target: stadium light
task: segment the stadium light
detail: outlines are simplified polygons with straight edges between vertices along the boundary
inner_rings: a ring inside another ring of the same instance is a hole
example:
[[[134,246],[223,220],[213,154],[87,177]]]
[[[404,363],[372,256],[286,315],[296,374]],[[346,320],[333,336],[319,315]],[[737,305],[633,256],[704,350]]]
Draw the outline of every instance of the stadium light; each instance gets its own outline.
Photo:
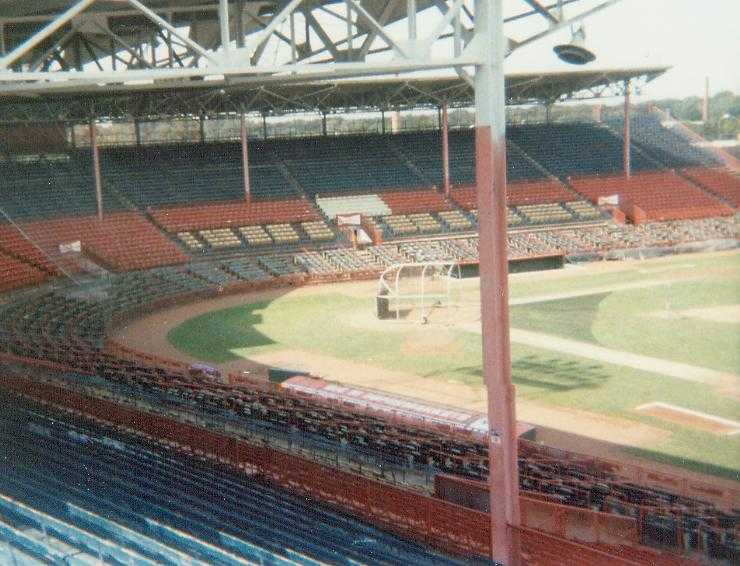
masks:
[[[585,47],[585,27],[582,25],[576,29],[571,31],[571,39],[569,43],[556,45],[553,49],[558,58],[567,63],[577,65],[583,65],[588,63],[594,61],[596,57],[594,53]]]

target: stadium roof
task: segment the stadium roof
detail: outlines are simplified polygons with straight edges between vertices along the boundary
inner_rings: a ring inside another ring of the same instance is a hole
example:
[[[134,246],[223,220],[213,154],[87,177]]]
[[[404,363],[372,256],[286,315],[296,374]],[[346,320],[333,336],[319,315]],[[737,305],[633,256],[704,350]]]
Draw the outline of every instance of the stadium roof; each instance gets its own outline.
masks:
[[[212,81],[197,81],[189,88],[169,88],[167,83],[121,85],[115,90],[102,91],[87,87],[70,85],[69,92],[37,94],[19,92],[0,101],[0,122],[88,120],[92,116],[116,120],[136,118],[153,119],[164,117],[203,115],[212,116],[243,112],[277,115],[299,112],[335,113],[353,111],[397,110],[438,107],[445,102],[451,107],[465,107],[473,104],[473,90],[469,83],[457,76],[442,77],[417,77],[347,80],[328,82],[279,82],[241,83],[236,79]],[[606,97],[622,94],[625,80],[637,86],[649,82],[667,71],[668,67],[576,71],[551,73],[524,73],[507,75],[506,83],[508,105]]]

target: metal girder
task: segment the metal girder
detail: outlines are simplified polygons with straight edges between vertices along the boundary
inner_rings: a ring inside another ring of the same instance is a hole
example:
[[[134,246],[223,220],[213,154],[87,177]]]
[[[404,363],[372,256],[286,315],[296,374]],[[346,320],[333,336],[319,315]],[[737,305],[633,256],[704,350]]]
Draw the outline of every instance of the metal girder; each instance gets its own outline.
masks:
[[[33,34],[9,53],[0,59],[0,69],[5,69],[14,62],[22,57],[52,34],[61,28],[76,16],[93,4],[97,0],[79,0],[79,1],[41,29]]]
[[[0,4],[0,24],[9,53],[0,58],[0,94],[9,96],[126,91],[134,84],[138,89],[191,88],[198,82],[224,85],[322,80],[413,73],[422,70],[450,70],[471,85],[471,67],[480,62],[487,43],[475,40],[475,16],[464,0],[343,0],[282,0],[278,3],[236,0],[173,0],[165,2],[146,0],[122,0],[116,3],[91,0],[81,0],[66,10],[47,14],[21,10],[5,15]],[[597,7],[578,13],[571,6],[568,18],[557,19],[554,2],[545,6],[541,0],[517,0],[522,7],[503,21],[514,21],[530,17],[540,20],[544,28],[524,38],[507,37],[509,50],[519,49],[620,0],[604,0]],[[62,64],[59,50],[48,43],[51,37],[66,37],[76,30],[82,47]],[[100,33],[114,40],[110,53],[100,48]],[[299,23],[306,27],[305,43],[299,43],[295,35]],[[559,4],[572,6],[586,0],[562,0]],[[146,26],[151,32],[137,34],[135,26]],[[312,50],[310,46],[311,34],[321,42]],[[381,37],[383,44],[373,48],[376,39]],[[406,27],[392,25],[406,19]],[[147,49],[147,57],[141,57],[141,49]],[[152,38],[164,39],[164,43],[155,43]],[[427,9],[437,6],[438,14]]]
[[[205,80],[188,89],[162,89],[152,92],[145,84],[126,92],[95,93],[94,88],[86,97],[78,96],[78,91],[52,97],[4,98],[0,101],[0,122],[67,121],[85,121],[91,113],[114,120],[151,119],[204,114],[211,118],[242,111],[279,115],[312,110],[326,113],[436,108],[446,102],[450,108],[471,107],[474,91],[467,81],[454,77],[440,78],[398,78],[373,81],[342,81],[288,84],[277,82],[267,84],[233,85],[222,82],[209,86]],[[666,67],[563,73],[509,75],[506,81],[506,104],[524,104],[622,96],[625,83],[628,79],[634,88],[639,88],[666,71]]]

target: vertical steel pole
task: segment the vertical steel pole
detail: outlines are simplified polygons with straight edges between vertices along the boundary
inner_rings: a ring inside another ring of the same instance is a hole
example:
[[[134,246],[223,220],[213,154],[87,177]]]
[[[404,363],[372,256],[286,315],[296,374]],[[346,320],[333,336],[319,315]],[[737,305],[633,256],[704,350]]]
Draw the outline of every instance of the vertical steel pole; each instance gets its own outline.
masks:
[[[631,149],[631,139],[630,116],[631,112],[630,101],[630,85],[629,81],[625,81],[624,110],[623,152],[623,165],[624,173],[627,178],[631,177],[631,157],[630,153]]]
[[[248,142],[248,137],[246,115],[243,111],[240,116],[240,133],[242,157],[243,176],[243,180],[245,195],[245,199],[247,203],[251,202],[251,187],[249,171]]]
[[[508,566],[519,564],[520,558],[518,528],[520,524],[515,405],[515,392],[512,384],[509,331],[506,190],[505,93],[504,66],[506,40],[503,31],[503,0],[475,0],[475,34],[481,36],[479,44],[484,46],[483,63],[476,66],[475,81],[476,121],[476,171],[479,213],[481,311],[484,379],[487,389],[487,406],[489,426],[489,486],[491,529],[491,558]]]
[[[450,174],[449,161],[448,114],[448,106],[446,100],[442,106],[442,130],[441,134],[442,142],[442,154],[443,176],[442,182],[444,193],[446,197],[450,197]]]
[[[91,119],[89,124],[90,144],[92,159],[93,173],[95,190],[97,207],[97,212],[98,220],[103,221],[103,211],[102,184],[99,160],[99,153],[97,143],[97,137],[95,121]]]
[[[220,33],[221,45],[225,53],[230,50],[229,23],[228,0],[219,0],[219,8],[218,13],[220,28]]]

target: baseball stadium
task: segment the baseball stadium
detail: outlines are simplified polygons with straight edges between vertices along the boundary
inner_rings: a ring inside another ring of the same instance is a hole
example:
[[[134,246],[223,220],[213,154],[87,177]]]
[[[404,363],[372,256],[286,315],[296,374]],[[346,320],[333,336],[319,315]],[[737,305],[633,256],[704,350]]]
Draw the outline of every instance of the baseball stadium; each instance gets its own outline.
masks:
[[[673,69],[667,65],[604,67],[585,41],[589,19],[613,9],[619,0],[156,0],[0,0],[0,564],[263,564],[725,565],[737,563],[740,546],[740,263],[737,223],[740,194],[740,161],[644,95]],[[568,66],[542,72],[503,72],[507,58],[529,45]]]

